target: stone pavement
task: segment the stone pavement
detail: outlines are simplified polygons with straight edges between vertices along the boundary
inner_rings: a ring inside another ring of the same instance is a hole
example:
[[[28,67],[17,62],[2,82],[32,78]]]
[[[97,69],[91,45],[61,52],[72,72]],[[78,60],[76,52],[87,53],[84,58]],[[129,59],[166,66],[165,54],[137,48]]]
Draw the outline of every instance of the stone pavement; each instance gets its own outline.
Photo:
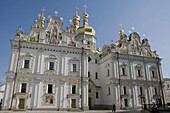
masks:
[[[0,111],[0,113],[76,113],[74,112],[62,111],[61,111]],[[77,113],[114,113],[110,111],[112,110],[88,110],[90,111],[79,112],[75,112]],[[146,111],[137,110],[133,110],[129,111],[125,110],[117,110],[116,113],[150,113]]]

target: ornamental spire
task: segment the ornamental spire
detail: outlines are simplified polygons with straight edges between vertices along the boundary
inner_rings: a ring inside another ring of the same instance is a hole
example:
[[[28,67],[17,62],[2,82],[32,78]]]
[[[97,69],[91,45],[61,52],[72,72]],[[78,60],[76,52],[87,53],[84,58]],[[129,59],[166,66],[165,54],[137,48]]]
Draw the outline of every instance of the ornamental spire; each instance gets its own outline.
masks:
[[[87,5],[86,4],[83,6],[85,9],[85,13],[83,15],[83,25],[88,25],[88,14],[86,12]]]
[[[124,35],[124,30],[122,28],[122,24],[118,24],[120,25],[120,29],[119,34],[120,38],[122,38],[120,37]]]
[[[44,15],[44,11],[46,11],[44,7],[40,10],[42,10],[42,15],[38,14],[39,17],[42,23],[42,27],[44,28],[45,19]]]
[[[77,12],[78,8],[79,7],[74,8],[76,9],[76,15],[73,17],[74,27],[76,31],[79,27],[80,19],[80,17],[78,15],[78,10]]]

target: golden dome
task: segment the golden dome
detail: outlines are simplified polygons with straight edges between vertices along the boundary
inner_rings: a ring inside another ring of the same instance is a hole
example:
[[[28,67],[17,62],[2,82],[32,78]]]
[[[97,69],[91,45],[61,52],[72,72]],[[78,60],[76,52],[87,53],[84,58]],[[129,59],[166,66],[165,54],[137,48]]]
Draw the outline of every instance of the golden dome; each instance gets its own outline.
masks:
[[[44,16],[40,16],[40,20],[42,23],[42,27],[44,27],[45,19],[45,17]]]
[[[124,36],[124,31],[121,29],[119,32],[119,33],[120,38],[123,34]]]
[[[84,25],[78,28],[78,35],[95,35],[95,31],[91,26],[87,25]]]
[[[76,21],[80,21],[80,17],[77,15],[76,14],[73,18],[73,22]]]
[[[101,48],[99,47],[98,46],[97,50],[100,54],[101,52]]]

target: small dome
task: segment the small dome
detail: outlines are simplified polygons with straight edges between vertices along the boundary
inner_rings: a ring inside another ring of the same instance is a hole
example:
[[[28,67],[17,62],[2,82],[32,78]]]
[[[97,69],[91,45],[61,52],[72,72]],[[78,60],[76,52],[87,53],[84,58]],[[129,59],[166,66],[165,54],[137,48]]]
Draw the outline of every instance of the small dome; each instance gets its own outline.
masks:
[[[124,31],[122,30],[119,31],[119,36],[122,37],[120,36],[124,35]]]
[[[95,31],[91,26],[87,25],[84,25],[78,28],[78,35],[82,35],[80,34],[87,35],[95,35]]]

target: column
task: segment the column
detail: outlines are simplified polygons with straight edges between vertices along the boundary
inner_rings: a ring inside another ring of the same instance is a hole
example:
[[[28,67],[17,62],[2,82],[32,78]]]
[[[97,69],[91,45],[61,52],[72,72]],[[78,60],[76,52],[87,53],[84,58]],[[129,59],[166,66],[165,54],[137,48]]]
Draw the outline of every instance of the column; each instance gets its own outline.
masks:
[[[12,95],[13,87],[13,79],[6,79],[6,85],[4,97],[3,108],[4,109],[9,109],[11,104]],[[14,103],[14,102],[13,101],[13,103]]]
[[[32,108],[38,108],[39,107],[38,103],[39,105],[39,97],[40,99],[39,95],[40,91],[39,93],[40,88],[39,90],[40,80],[36,79],[37,80],[33,80],[35,81],[34,86],[35,88],[33,97],[34,103],[34,107]]]
[[[89,109],[88,102],[88,84],[85,80],[85,83],[83,83],[83,110],[85,110],[85,111]]]
[[[60,103],[59,107],[60,105],[59,109],[61,110],[63,110],[61,109],[65,107],[64,104],[65,98],[64,97],[65,93],[64,95],[65,91],[64,93],[65,80],[60,80]]]
[[[61,57],[61,75],[64,75],[65,73],[65,54],[62,54]]]
[[[41,69],[43,61],[42,62],[42,57],[43,51],[38,51],[37,60],[35,64],[38,64],[36,65],[38,66],[35,65],[35,71],[37,68],[37,73],[40,74],[42,74],[42,70]]]

